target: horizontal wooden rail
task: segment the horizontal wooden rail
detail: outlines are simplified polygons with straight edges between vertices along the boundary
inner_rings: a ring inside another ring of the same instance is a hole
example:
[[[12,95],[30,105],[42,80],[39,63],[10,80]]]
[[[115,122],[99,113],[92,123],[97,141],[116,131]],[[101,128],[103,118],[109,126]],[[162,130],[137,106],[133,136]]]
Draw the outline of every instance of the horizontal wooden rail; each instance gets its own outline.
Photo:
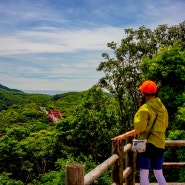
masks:
[[[169,147],[167,146],[171,147],[174,146],[178,147],[185,146],[185,140],[166,140],[165,142],[165,146]]]
[[[185,168],[185,162],[164,162],[163,165],[164,168]]]
[[[102,175],[105,171],[109,169],[115,162],[116,161],[118,160],[119,156],[116,154],[113,155],[109,158],[99,165],[94,169],[92,171],[85,175],[84,180],[84,185],[89,185]]]

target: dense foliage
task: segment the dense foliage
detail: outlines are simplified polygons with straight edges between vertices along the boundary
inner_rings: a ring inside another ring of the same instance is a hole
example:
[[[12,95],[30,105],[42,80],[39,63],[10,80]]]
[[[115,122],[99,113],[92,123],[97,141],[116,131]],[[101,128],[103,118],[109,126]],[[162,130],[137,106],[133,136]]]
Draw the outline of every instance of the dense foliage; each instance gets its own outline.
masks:
[[[153,31],[142,26],[138,30],[128,29],[125,30],[126,36],[121,42],[120,46],[113,42],[107,45],[114,51],[115,58],[111,58],[108,53],[103,54],[105,61],[100,63],[97,70],[102,71],[106,74],[98,83],[88,90],[83,92],[70,92],[62,94],[57,94],[53,96],[41,94],[30,94],[7,88],[0,89],[0,177],[0,184],[19,185],[27,184],[28,185],[60,185],[65,184],[65,168],[66,164],[76,162],[84,164],[86,173],[92,169],[111,155],[111,138],[131,128],[134,114],[139,106],[139,100],[140,95],[137,89],[143,79],[151,79],[156,81],[160,88],[158,95],[159,95],[169,111],[170,118],[167,139],[178,139],[185,140],[185,53],[184,49],[185,45],[185,21],[177,26],[168,27],[167,25],[161,25]],[[184,161],[184,148],[177,149],[166,148],[166,161]],[[167,181],[185,182],[184,169],[178,170],[170,170],[164,170]],[[63,117],[58,123],[50,123],[47,113],[43,112],[43,107],[48,111],[51,109],[61,110]],[[108,171],[92,184],[103,185],[109,185],[111,180],[110,171]],[[104,93],[104,88],[110,93]]]

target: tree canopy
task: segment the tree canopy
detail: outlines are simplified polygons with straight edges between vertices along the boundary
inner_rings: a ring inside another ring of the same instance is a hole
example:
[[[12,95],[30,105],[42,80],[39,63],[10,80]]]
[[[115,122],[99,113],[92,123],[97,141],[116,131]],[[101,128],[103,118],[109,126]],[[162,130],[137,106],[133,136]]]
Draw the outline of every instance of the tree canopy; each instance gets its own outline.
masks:
[[[106,74],[99,81],[99,86],[107,90],[114,95],[118,102],[119,108],[120,122],[124,124],[125,130],[130,128],[132,125],[132,118],[139,106],[138,100],[140,96],[137,88],[144,79],[151,79],[155,81],[165,88],[166,88],[165,92],[169,90],[168,88],[172,88],[171,85],[173,85],[174,90],[178,92],[181,91],[181,96],[184,89],[180,88],[184,85],[184,67],[185,25],[185,21],[177,25],[169,27],[166,25],[159,25],[156,29],[152,30],[143,26],[135,30],[131,28],[124,30],[126,36],[121,40],[121,44],[119,45],[114,42],[108,43],[107,46],[113,50],[115,57],[111,58],[108,53],[103,53],[102,56],[105,60],[100,63],[97,69],[98,71],[102,71]],[[182,97],[178,97],[178,105],[182,105],[184,100],[181,101]],[[155,67],[156,63],[158,64],[158,72]],[[172,80],[174,74],[175,74],[176,81]],[[168,101],[172,97],[171,102],[173,102],[173,97],[169,96]],[[178,95],[172,91],[171,94]],[[158,60],[158,62],[154,62],[154,60]],[[161,96],[162,100],[165,96]],[[171,112],[170,106],[169,111]]]

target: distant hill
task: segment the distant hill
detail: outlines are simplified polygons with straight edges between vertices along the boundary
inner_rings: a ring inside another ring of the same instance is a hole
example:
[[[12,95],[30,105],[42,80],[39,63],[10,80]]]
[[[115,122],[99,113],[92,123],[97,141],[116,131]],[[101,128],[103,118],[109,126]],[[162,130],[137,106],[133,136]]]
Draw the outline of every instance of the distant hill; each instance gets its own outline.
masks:
[[[0,85],[0,89],[7,90],[5,91],[18,92],[23,92],[21,90],[13,89],[7,88],[9,87],[3,86],[1,83]]]

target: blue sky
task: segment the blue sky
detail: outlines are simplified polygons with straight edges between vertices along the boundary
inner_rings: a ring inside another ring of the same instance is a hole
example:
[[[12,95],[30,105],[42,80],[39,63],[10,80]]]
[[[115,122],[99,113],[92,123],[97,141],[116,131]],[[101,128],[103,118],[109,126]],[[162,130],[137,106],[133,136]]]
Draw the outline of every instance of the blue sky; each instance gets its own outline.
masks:
[[[0,0],[0,80],[0,84],[4,85],[10,88],[15,88],[21,90],[47,90],[70,91],[80,91],[87,90],[97,83],[104,74],[95,70],[103,59],[100,55],[105,52],[112,52],[106,47],[107,43],[113,41],[119,44],[124,35],[124,29],[129,28],[137,29],[143,25],[148,28],[153,29],[162,24],[177,25],[185,20],[185,0]]]

